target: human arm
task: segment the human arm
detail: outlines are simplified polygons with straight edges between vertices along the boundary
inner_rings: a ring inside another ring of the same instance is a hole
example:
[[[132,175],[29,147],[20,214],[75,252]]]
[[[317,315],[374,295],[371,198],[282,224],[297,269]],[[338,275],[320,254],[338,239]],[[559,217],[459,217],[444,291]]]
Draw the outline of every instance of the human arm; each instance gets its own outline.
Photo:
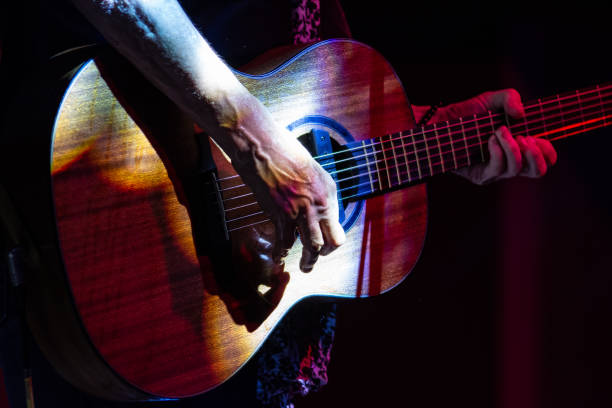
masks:
[[[478,164],[456,170],[456,173],[477,184],[485,184],[498,180],[515,176],[540,177],[544,175],[550,166],[554,165],[557,159],[557,153],[549,141],[539,138],[518,136],[514,138],[506,126],[501,126],[489,139],[487,145],[490,159],[485,163]],[[523,118],[524,112],[519,93],[512,89],[503,90],[483,93],[467,100],[439,108],[429,122],[434,123],[468,117],[490,111],[502,111],[512,118]],[[414,113],[418,122],[430,107],[424,106],[413,106]]]
[[[241,85],[229,68],[216,54],[197,30],[176,1],[149,0],[74,0],[72,1],[117,50],[125,56],[154,84],[185,112],[221,146],[231,159],[233,166],[255,193],[261,205],[270,215],[276,227],[275,253],[278,259],[294,244],[296,226],[300,233],[304,248],[301,264],[303,270],[311,269],[319,254],[328,254],[344,241],[344,232],[339,224],[335,185],[332,179],[312,158],[299,142],[284,129],[275,123],[267,109]],[[185,160],[195,167],[198,158],[189,157]]]

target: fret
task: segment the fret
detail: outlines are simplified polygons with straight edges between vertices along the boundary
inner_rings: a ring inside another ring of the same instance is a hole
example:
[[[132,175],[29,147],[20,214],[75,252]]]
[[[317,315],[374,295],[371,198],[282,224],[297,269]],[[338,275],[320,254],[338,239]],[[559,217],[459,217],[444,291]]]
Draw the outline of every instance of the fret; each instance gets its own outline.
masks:
[[[431,175],[431,170],[427,174],[427,164],[423,165],[423,161],[429,161],[426,144],[422,131],[411,134],[413,138],[414,144],[415,154],[417,158],[417,163],[419,170],[419,178],[422,179],[430,175]],[[423,152],[425,152],[425,157],[423,157]]]
[[[398,162],[396,147],[398,141],[401,145],[400,136],[399,132],[394,134],[392,134],[390,138],[394,161],[395,163],[395,167],[397,178],[397,183],[398,185],[402,183],[402,177],[401,179],[399,160]]]
[[[407,171],[408,179],[408,183],[412,182],[411,171],[411,169],[409,163],[408,156],[406,151],[405,144],[403,139],[405,135],[404,136],[402,132],[401,134],[401,138],[400,140],[403,153],[405,166]]]
[[[528,124],[526,116],[527,115],[523,116],[523,122],[525,130],[525,136],[530,136]]]
[[[454,122],[454,126],[458,127],[457,131],[451,132],[449,129],[449,135],[451,142],[451,146],[455,161],[457,168],[465,167],[469,165],[469,156],[463,153],[467,151],[467,147],[465,137],[465,133],[462,126],[462,121],[461,118],[458,122]]]
[[[560,114],[562,125],[563,133],[567,135],[567,131],[565,129],[566,124],[560,98],[559,94],[557,94],[556,97],[557,102]]]
[[[446,120],[446,124],[447,126],[449,143],[452,155],[454,165],[454,169],[459,169],[458,164],[456,159],[456,155],[454,147],[454,143],[452,139],[452,135],[450,122]]]
[[[456,160],[452,144],[451,134],[450,130],[451,126],[449,121],[446,121],[446,131],[443,131],[444,127],[437,127],[438,140],[438,144],[441,154],[441,158],[443,165],[442,171],[447,171],[452,168],[456,168]]]
[[[476,116],[478,115],[474,114],[475,125],[476,129],[478,142],[477,142],[480,149],[481,157],[482,162],[484,162],[484,153],[482,143],[482,138],[480,132],[480,126],[476,118],[478,117]],[[490,110],[489,112],[489,116],[491,114]]]
[[[542,123],[544,130],[543,136],[547,139],[549,139],[549,135],[548,130],[546,124],[546,119],[544,113],[541,99],[538,99],[538,103],[540,112],[540,115],[542,119]]]
[[[575,94],[576,92],[577,101],[580,113],[581,121],[582,126],[583,130],[586,130],[585,125],[584,123],[586,122],[584,117],[584,113],[582,104],[580,99],[580,95],[578,90],[576,90]]]
[[[437,143],[440,160],[440,164],[441,166],[442,172],[445,172],[444,161],[444,159],[442,155],[442,150],[440,144],[440,140],[436,124],[435,123],[433,124],[434,130],[434,136],[436,140]]]
[[[491,128],[490,134],[489,137],[487,137],[487,140],[488,142],[488,139],[491,135],[494,135],[496,127],[493,120],[493,116],[490,110],[489,112],[489,120]],[[484,162],[485,158],[484,160],[483,144],[486,143],[486,141],[484,142],[481,141],[481,150],[483,162]]]
[[[389,169],[389,165],[386,150],[387,152],[387,149],[384,144],[383,135],[383,137],[380,138],[381,142],[381,149],[383,157],[383,162],[382,162],[387,175],[388,187],[390,187],[393,185],[391,181],[391,177]],[[381,188],[382,190],[382,185]]]
[[[378,185],[380,191],[383,191],[383,177],[381,177],[381,172],[379,164],[379,158],[378,153],[379,153],[374,146],[375,140],[379,138],[373,138],[372,141],[371,145],[373,149],[374,153],[374,163],[376,168],[376,172]],[[376,142],[378,145],[382,147],[381,143]]]
[[[415,131],[411,130],[411,134],[412,144],[415,156],[416,164],[417,164],[418,176],[419,179],[422,179],[423,177],[420,165],[420,160],[418,154],[415,137],[414,136],[414,132]]]
[[[429,176],[435,175],[434,174],[434,172],[431,160],[431,155],[430,153],[428,143],[429,145],[429,139],[426,134],[425,127],[421,127],[422,132],[423,142],[425,146],[426,156],[429,168]]]
[[[374,183],[370,169],[370,162],[368,157],[370,153],[366,150],[365,140],[363,141],[362,142],[362,148],[364,152],[364,156],[366,163],[366,171],[368,175],[370,185],[371,189],[371,192],[374,192]]]
[[[466,155],[468,166],[471,166],[471,161],[468,143],[467,140],[464,126],[463,121],[461,116],[459,119],[461,127],[462,135],[463,135],[463,139],[465,146]]]
[[[603,119],[603,125],[606,126],[607,126],[606,119],[606,115],[604,109],[604,105],[603,100],[601,94],[599,85],[596,86],[596,87],[600,103],[600,107]]]

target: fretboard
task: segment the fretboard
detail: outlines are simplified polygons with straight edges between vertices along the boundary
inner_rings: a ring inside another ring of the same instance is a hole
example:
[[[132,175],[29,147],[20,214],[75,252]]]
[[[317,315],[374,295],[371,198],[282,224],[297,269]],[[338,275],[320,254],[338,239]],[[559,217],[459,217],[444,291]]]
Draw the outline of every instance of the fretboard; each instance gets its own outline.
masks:
[[[340,187],[339,192],[344,200],[355,200],[421,182],[432,176],[486,161],[488,157],[487,141],[499,126],[506,125],[515,136],[521,135],[547,139],[552,141],[583,133],[612,124],[612,83],[541,99],[524,104],[526,116],[519,120],[514,120],[501,113],[492,112],[430,125],[380,137],[347,144],[345,149],[352,154],[337,154],[334,175]]]

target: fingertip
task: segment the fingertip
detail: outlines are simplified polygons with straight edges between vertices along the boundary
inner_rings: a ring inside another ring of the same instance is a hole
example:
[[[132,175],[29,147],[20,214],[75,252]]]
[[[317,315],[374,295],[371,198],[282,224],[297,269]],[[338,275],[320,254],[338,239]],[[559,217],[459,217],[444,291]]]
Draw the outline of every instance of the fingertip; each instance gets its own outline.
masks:
[[[546,160],[549,165],[553,165],[557,162],[558,158],[558,154],[556,150],[553,146],[548,140],[539,138],[535,140],[537,145],[543,153]]]
[[[300,261],[300,270],[306,273],[311,272],[318,258],[319,254],[318,252],[313,252],[304,246],[302,250],[302,255]]]
[[[516,89],[510,88],[506,90],[507,97],[506,102],[506,110],[509,115],[515,118],[521,118],[525,116],[524,107],[522,103],[521,97],[519,92]]]

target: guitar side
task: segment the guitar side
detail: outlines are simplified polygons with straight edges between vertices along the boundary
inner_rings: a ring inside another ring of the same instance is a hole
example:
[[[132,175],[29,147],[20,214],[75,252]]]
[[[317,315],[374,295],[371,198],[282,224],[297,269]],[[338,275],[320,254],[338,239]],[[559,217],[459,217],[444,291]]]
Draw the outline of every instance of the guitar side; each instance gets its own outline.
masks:
[[[184,397],[205,392],[226,380],[248,360],[292,305],[308,296],[363,297],[385,292],[405,278],[415,264],[422,248],[426,229],[426,198],[424,184],[347,205],[347,242],[333,254],[320,258],[311,274],[299,272],[300,242],[295,243],[284,266],[289,278],[282,297],[264,321],[252,327],[236,322],[227,300],[207,283],[208,266],[205,257],[196,258],[189,217],[184,207],[179,204],[164,165],[144,135],[111,92],[93,62],[88,64],[73,81],[59,111],[54,134],[52,174],[58,232],[66,277],[77,317],[74,332],[82,335],[95,351],[100,371],[107,367],[107,386],[80,384],[87,391],[111,399],[145,399],[149,396]],[[401,85],[389,64],[371,48],[352,41],[334,40],[311,46],[277,68],[262,75],[237,74],[242,83],[268,107],[276,121],[298,136],[315,127],[325,131],[340,144],[409,129],[413,124],[410,108]],[[53,346],[62,340],[39,337],[42,348],[68,380],[80,375],[53,353]],[[236,174],[220,149],[211,144],[220,179],[232,178]],[[224,199],[232,199],[232,207],[241,208],[251,202],[225,194]],[[268,222],[251,227],[263,234],[271,230]],[[236,231],[231,238],[239,240],[243,235]],[[123,386],[108,387],[113,380]]]

